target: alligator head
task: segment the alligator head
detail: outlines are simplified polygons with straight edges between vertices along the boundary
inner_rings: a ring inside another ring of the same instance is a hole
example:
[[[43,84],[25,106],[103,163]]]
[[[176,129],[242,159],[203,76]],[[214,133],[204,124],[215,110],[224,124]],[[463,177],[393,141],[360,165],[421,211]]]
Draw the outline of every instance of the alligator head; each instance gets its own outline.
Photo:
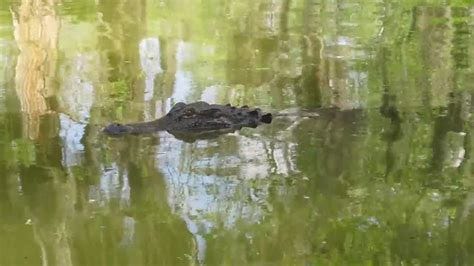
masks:
[[[226,105],[211,104],[201,101],[188,104],[180,102],[174,105],[170,111],[165,116],[153,121],[141,123],[129,124],[111,124],[104,129],[104,132],[110,135],[137,134],[144,133],[149,133],[157,131],[165,130],[172,134],[176,137],[183,140],[192,141],[196,139],[207,138],[241,129],[243,127],[252,127],[254,128],[263,123],[271,123],[273,116],[269,113],[264,113],[258,108],[252,109],[247,106],[237,107],[231,106],[230,104]]]
[[[231,106],[230,104],[226,105],[210,104],[201,101],[196,103],[187,104],[180,102],[173,106],[173,107],[165,117],[168,121],[168,125],[166,126],[166,130],[171,131],[180,131],[185,132],[194,131],[209,131],[227,129],[239,129],[243,127],[256,127],[262,123],[270,123],[272,119],[272,115],[270,113],[264,114],[259,108],[251,109],[247,106],[237,107]]]

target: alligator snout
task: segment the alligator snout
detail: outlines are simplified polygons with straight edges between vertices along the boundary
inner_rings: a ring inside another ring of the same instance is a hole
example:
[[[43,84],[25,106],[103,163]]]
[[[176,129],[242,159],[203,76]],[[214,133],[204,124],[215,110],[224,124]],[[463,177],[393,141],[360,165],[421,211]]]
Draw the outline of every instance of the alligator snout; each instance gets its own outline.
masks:
[[[110,124],[103,129],[103,132],[110,135],[119,135],[129,133],[130,130],[128,126],[121,124],[117,123],[113,123],[111,124]]]

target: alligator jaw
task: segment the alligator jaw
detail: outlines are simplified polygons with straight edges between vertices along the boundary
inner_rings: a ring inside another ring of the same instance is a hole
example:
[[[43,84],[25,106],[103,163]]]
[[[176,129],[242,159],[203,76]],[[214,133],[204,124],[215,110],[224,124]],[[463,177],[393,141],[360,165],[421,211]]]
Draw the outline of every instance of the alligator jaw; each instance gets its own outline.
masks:
[[[109,135],[113,136],[117,136],[122,135],[129,134],[131,133],[131,129],[129,126],[122,124],[116,123],[112,123],[105,127],[102,131],[103,132]]]
[[[164,130],[163,126],[166,122],[164,118],[161,118],[156,120],[147,122],[127,124],[112,123],[105,127],[102,131],[106,134],[112,136],[119,136],[131,134],[143,134],[152,133]]]

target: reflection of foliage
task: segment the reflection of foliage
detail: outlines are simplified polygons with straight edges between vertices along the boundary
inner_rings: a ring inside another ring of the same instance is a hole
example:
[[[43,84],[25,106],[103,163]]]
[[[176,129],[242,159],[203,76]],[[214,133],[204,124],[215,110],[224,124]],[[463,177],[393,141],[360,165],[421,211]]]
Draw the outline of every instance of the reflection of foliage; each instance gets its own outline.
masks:
[[[0,25],[10,25],[12,20],[11,14],[8,9],[8,5],[9,4],[3,3],[9,0],[0,0]],[[9,39],[13,38],[13,28],[9,27],[1,27],[0,30],[0,40],[3,39]]]
[[[112,115],[114,119],[121,120],[128,116],[124,115],[128,107],[129,108],[132,97],[132,95],[130,91],[130,87],[125,80],[119,80],[117,81],[107,83],[109,85],[103,88],[108,94],[105,101],[101,104],[104,106],[111,106],[107,108],[113,111]]]
[[[35,163],[36,159],[35,157],[36,153],[35,152],[34,143],[31,141],[20,139],[19,139],[14,142],[13,147],[14,150],[16,154],[15,158],[17,159],[19,164],[26,166],[29,166]]]
[[[110,85],[110,92],[109,96],[116,102],[120,103],[121,102],[130,101],[131,97],[128,84],[123,80],[117,80],[119,81],[111,82]]]
[[[71,19],[73,23],[78,23],[82,21],[94,20],[96,17],[96,5],[97,1],[91,0],[83,0],[79,1],[71,0],[62,0],[64,5],[68,6],[70,5],[74,5],[74,8],[60,9],[60,14],[66,15]]]

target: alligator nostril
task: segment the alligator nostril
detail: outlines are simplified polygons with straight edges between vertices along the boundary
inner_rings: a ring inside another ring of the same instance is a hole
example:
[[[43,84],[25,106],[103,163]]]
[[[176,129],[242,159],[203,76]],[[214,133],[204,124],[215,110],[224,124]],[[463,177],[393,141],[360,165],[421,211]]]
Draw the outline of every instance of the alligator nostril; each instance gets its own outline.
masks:
[[[272,122],[272,114],[270,113],[266,113],[268,114],[263,115],[260,120],[261,122],[266,123],[268,124]]]

